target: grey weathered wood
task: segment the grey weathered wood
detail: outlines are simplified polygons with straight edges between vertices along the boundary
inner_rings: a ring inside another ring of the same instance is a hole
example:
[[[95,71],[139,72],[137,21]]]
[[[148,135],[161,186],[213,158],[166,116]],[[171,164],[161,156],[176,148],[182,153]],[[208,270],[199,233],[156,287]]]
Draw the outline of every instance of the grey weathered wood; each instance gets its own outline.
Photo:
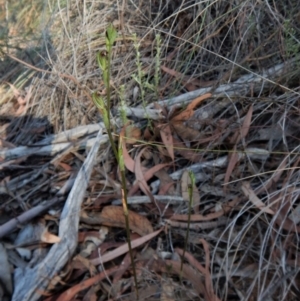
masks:
[[[291,59],[291,60],[274,66],[266,70],[261,74],[257,74],[248,70],[249,74],[242,76],[234,82],[220,85],[216,87],[208,87],[202,88],[168,99],[157,101],[158,104],[162,106],[171,107],[177,104],[183,105],[190,103],[194,98],[198,97],[207,93],[212,93],[212,97],[225,97],[237,95],[238,96],[245,95],[251,91],[252,88],[255,91],[260,91],[263,85],[266,89],[271,84],[281,86],[280,84],[276,83],[276,78],[283,76],[285,72],[295,64],[296,59]],[[154,109],[154,101],[146,107],[147,110]],[[294,91],[287,88],[288,87],[282,87],[294,94],[300,95],[299,92]]]
[[[58,243],[53,245],[46,257],[37,265],[32,268],[28,267],[24,269],[16,268],[14,275],[15,290],[12,299],[14,301],[33,301],[37,300],[41,297],[41,293],[45,292],[51,281],[54,277],[58,275],[67,262],[72,256],[77,245],[78,234],[79,216],[82,202],[90,177],[95,159],[100,146],[103,142],[103,139],[108,139],[102,136],[102,131],[100,130],[88,155],[77,176],[72,189],[65,204],[61,215],[59,229],[59,236],[62,240]]]
[[[59,143],[51,145],[44,146],[40,146],[34,147],[36,146],[27,147],[23,146],[8,150],[0,151],[0,157],[4,159],[5,160],[11,160],[15,159],[32,155],[39,156],[54,156],[59,153],[68,149],[69,148],[73,148],[73,146],[72,142],[62,142],[64,143]],[[93,145],[96,138],[90,138],[80,143],[75,146],[76,149],[81,149],[90,148],[92,144]]]
[[[11,149],[4,150],[0,150],[0,158],[7,160],[11,160],[32,155],[38,155],[42,156],[47,155],[53,156],[60,152],[65,150],[69,147],[72,147],[72,141],[76,140],[81,137],[93,134],[100,130],[104,130],[104,126],[101,122],[100,124],[93,125],[81,126],[65,132],[60,133],[56,135],[52,135],[37,143],[33,145],[29,146],[22,146]],[[94,144],[94,138],[91,138],[86,141],[84,141],[75,146],[80,149],[88,147]]]

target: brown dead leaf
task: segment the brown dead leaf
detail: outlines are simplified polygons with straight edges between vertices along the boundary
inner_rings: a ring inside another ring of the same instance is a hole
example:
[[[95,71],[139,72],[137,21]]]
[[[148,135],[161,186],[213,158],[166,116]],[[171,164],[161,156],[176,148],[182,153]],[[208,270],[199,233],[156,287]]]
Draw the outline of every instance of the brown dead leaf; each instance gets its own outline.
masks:
[[[86,224],[99,225],[99,224],[107,226],[115,227],[126,228],[124,212],[122,207],[114,206],[105,206],[101,212],[92,212],[82,211],[80,215],[80,220]],[[129,226],[131,230],[141,235],[147,234],[153,231],[151,224],[146,217],[140,215],[132,211],[129,211]]]
[[[90,287],[90,288],[85,295],[82,301],[97,301],[98,299],[97,295],[96,294],[96,287],[92,286],[94,287]]]
[[[202,88],[212,86],[217,82],[215,81],[205,81],[193,78],[189,77],[191,76],[186,76],[181,73],[169,68],[164,65],[162,65],[161,68],[163,71],[169,74],[174,77],[181,82],[188,91],[193,91],[200,87]]]
[[[224,184],[226,184],[229,182],[230,177],[236,165],[240,158],[239,152],[238,154],[236,150],[236,146],[235,144],[233,151],[229,156],[229,160],[224,179]],[[224,187],[224,191],[226,191],[227,187],[226,185]]]
[[[187,110],[193,110],[204,100],[211,97],[212,95],[211,93],[207,93],[203,95],[196,98],[187,106]]]
[[[163,71],[173,76],[178,80],[183,83],[184,87],[189,91],[193,91],[197,89],[197,88],[193,83],[193,79],[183,75],[182,73],[178,72],[173,69],[171,69],[163,65],[162,64],[161,68]]]
[[[151,168],[144,173],[144,177],[145,181],[147,181],[151,179],[154,175],[157,172],[161,169],[167,166],[169,166],[169,164],[157,164],[157,165]],[[137,191],[139,187],[139,185],[138,181],[136,181],[129,191],[128,194],[128,196],[133,196]]]
[[[163,142],[168,152],[170,157],[171,157],[172,161],[174,161],[174,151],[173,140],[172,133],[170,125],[165,125],[161,127],[160,128],[160,134]]]
[[[107,270],[106,270],[97,275],[93,277],[80,282],[79,284],[75,285],[64,292],[55,300],[58,301],[68,301],[73,300],[76,294],[80,293],[79,292],[88,288],[94,284],[99,282],[104,279],[116,272],[116,271],[121,267],[117,266]]]
[[[175,249],[178,254],[185,257],[186,260],[201,273],[205,276],[205,286],[206,292],[208,296],[208,300],[216,301],[220,301],[220,300],[214,292],[213,289],[211,274],[209,269],[210,267],[210,256],[208,243],[203,239],[200,239],[200,241],[203,245],[205,253],[205,267],[202,266],[193,255],[186,251],[185,252],[182,250],[178,248]]]
[[[18,109],[16,110],[15,114],[16,116],[20,116],[20,115],[24,114],[24,113],[26,110],[26,106],[24,105],[20,105]]]
[[[68,164],[63,162],[59,162],[58,165],[64,169],[64,171],[71,171],[72,169],[72,167]]]
[[[150,189],[146,181],[144,176],[144,172],[141,163],[141,157],[143,153],[147,148],[143,148],[138,154],[135,162],[135,166],[134,170],[137,182],[138,182],[140,188],[144,193],[145,195],[149,196],[152,201],[153,199],[153,197],[150,191]]]
[[[136,127],[132,125],[128,125],[130,126],[127,126],[125,132],[126,130],[126,135],[125,139],[127,144],[133,144],[137,142],[137,140],[140,140],[141,138],[141,132],[140,128]]]
[[[134,173],[135,171],[135,161],[132,159],[127,150],[126,144],[126,140],[125,136],[126,126],[124,126],[121,131],[120,133],[119,140],[122,145],[122,151],[125,165],[128,170]],[[142,166],[141,168],[144,173],[146,170],[146,168]]]
[[[171,69],[165,66],[166,65],[161,65],[161,69],[165,72],[169,74],[177,79],[183,78],[184,76],[183,74],[173,69]]]
[[[208,93],[194,99],[189,105],[188,105],[186,109],[177,115],[172,118],[172,121],[185,121],[189,119],[193,116],[194,112],[194,110],[201,102],[210,97],[211,97],[212,93]]]
[[[129,252],[125,255],[125,256],[122,261],[122,269],[119,269],[115,274],[113,278],[113,279],[112,283],[116,284],[119,280],[121,280],[123,276],[126,271],[131,265],[131,256]],[[133,258],[134,258],[136,254],[136,250],[133,250]]]
[[[90,262],[94,265],[98,265],[102,263],[108,262],[117,257],[128,252],[129,250],[128,244],[126,243],[112,251],[109,252],[105,254],[100,258],[99,257],[92,260]],[[132,249],[134,249],[140,246],[153,238],[159,234],[164,228],[162,228],[154,232],[139,238],[131,241],[131,245]]]
[[[204,239],[200,239],[201,244],[202,243],[205,253],[205,268],[206,272],[205,277],[205,286],[210,297],[212,301],[221,301],[214,292],[213,288],[212,279],[210,271],[210,257],[209,246],[206,240]]]
[[[165,147],[162,145],[158,145],[160,144],[156,145],[157,149],[159,153],[159,155],[160,153],[162,158],[162,156],[165,157],[169,157],[169,154]]]
[[[90,263],[90,260],[84,257],[79,254],[78,254],[73,258],[73,262],[71,263],[75,263],[77,267],[82,266],[82,268],[80,269],[88,270],[91,276],[95,276],[97,273],[98,272],[95,266]]]
[[[244,121],[241,129],[235,133],[235,134],[232,138],[230,142],[232,143],[230,144],[236,144],[238,143],[247,136],[248,133],[250,128],[253,111],[253,105],[251,105],[244,119]]]
[[[175,148],[177,153],[179,153],[182,157],[187,159],[191,161],[191,162],[195,162],[199,163],[203,157],[204,156],[200,154],[193,150],[186,147],[186,145],[177,139],[173,137],[174,145]]]
[[[51,233],[46,229],[42,234],[41,237],[41,241],[47,243],[51,244],[58,243],[59,243],[61,239],[57,236]]]
[[[160,189],[158,193],[158,195],[177,195],[174,185],[174,181],[166,171],[163,168],[155,173],[155,175],[160,181]]]
[[[243,182],[241,187],[243,192],[255,206],[262,211],[270,214],[273,215],[276,213],[271,209],[265,206],[265,205],[257,196],[251,187],[249,182]]]
[[[119,140],[122,145],[122,150],[124,161],[126,167],[129,171],[134,172],[135,163],[134,161],[129,154],[126,147],[125,131],[125,127],[127,126],[124,126],[121,131],[120,133]]]
[[[240,141],[246,137],[249,131],[253,112],[253,106],[251,105],[245,117],[242,127],[238,133],[237,131],[231,140],[231,144],[235,144],[234,147],[233,151],[234,152],[229,155],[229,161],[225,176],[224,181],[225,184],[229,181],[231,175],[236,165],[240,158],[240,155],[236,152],[237,146],[237,145]],[[226,191],[227,186],[226,185],[224,187],[224,191]]]
[[[122,207],[114,206],[105,206],[100,214],[101,224],[108,226],[115,227],[126,228],[126,226],[123,208]],[[142,236],[153,232],[153,229],[151,224],[147,218],[129,210],[129,226],[131,230],[137,233]]]
[[[199,131],[194,129],[187,126],[182,122],[177,121],[175,122],[172,121],[171,123],[178,136],[184,141],[187,142],[195,142],[198,140],[200,136],[200,132]]]

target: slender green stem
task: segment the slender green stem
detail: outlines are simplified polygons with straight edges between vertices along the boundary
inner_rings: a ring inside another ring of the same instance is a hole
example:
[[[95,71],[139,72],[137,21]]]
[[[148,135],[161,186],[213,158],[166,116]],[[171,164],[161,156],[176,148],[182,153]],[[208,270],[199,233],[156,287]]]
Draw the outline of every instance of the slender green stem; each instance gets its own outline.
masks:
[[[137,278],[135,266],[132,249],[130,237],[129,216],[127,199],[126,178],[125,171],[125,167],[123,153],[122,148],[123,142],[122,140],[123,138],[120,134],[119,147],[119,154],[118,159],[121,177],[122,195],[122,202],[125,219],[126,229],[128,248],[129,246],[129,251],[132,264],[134,278],[136,294],[137,300],[139,300],[139,296],[137,283]]]
[[[195,185],[195,176],[193,172],[191,171],[189,171],[190,184],[188,186],[189,201],[188,212],[188,225],[185,238],[184,247],[181,264],[181,268],[180,269],[182,275],[183,268],[183,264],[184,258],[188,243],[190,226],[191,219],[191,215],[193,200],[193,192]]]
[[[111,24],[107,29],[106,34],[106,52],[99,53],[97,57],[98,64],[103,73],[103,79],[106,89],[106,101],[100,96],[98,96],[95,92],[92,96],[93,101],[102,114],[102,116],[113,152],[118,164],[120,171],[121,176],[122,194],[122,199],[124,215],[126,227],[126,233],[130,256],[133,270],[136,294],[138,301],[138,291],[137,278],[131,243],[130,236],[129,218],[129,214],[127,202],[127,194],[126,181],[125,166],[122,149],[122,136],[120,136],[119,147],[117,148],[116,144],[113,137],[112,130],[110,109],[111,103],[111,89],[110,85],[112,52],[112,48],[117,36],[116,31]]]

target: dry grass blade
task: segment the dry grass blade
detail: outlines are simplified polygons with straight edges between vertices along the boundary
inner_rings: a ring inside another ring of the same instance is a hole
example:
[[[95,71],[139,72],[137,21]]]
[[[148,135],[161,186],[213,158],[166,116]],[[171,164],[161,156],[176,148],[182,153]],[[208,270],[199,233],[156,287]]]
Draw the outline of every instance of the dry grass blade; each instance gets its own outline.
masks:
[[[229,182],[230,177],[234,169],[240,158],[239,154],[236,152],[237,148],[237,144],[243,139],[246,137],[249,131],[253,112],[253,106],[251,105],[245,117],[242,127],[239,132],[236,132],[236,133],[231,140],[231,143],[234,143],[234,148],[232,152],[229,156],[229,160],[228,167],[226,171],[226,173],[224,181],[225,185]],[[224,191],[226,190],[226,186],[224,186]]]
[[[205,267],[204,267],[195,259],[193,255],[188,252],[184,252],[184,251],[178,248],[176,248],[176,252],[180,255],[185,257],[192,266],[194,267],[201,273],[205,276],[205,286],[207,294],[209,298],[208,300],[219,301],[221,300],[215,295],[215,294],[213,290],[212,280],[211,278],[211,274],[209,270],[210,266],[210,258],[209,247],[207,243],[204,239],[203,239],[198,240],[202,243],[205,251]]]
[[[10,220],[6,223],[1,225],[0,228],[0,238],[1,238],[8,234],[16,228],[17,228],[19,223],[24,224],[28,222],[42,213],[48,210],[61,201],[59,197],[66,195],[71,189],[74,182],[74,175],[72,175],[62,188],[57,194],[57,196],[53,199],[48,201],[47,204],[42,204],[32,208],[22,214],[16,218]]]
[[[237,144],[243,139],[246,137],[249,131],[251,123],[253,111],[253,105],[251,105],[244,119],[244,121],[240,130],[236,132],[234,136],[232,137],[231,142],[233,144]]]
[[[190,216],[190,221],[192,222],[209,221],[220,217],[229,212],[237,205],[240,200],[239,198],[235,198],[235,199],[222,206],[222,209],[218,211],[204,215],[198,214],[194,214]],[[188,221],[189,218],[188,215],[182,214],[174,214],[173,216],[172,214],[171,220],[184,221]]]
[[[232,149],[232,153],[229,154],[229,160],[228,165],[224,179],[224,191],[226,191],[226,185],[229,181],[231,175],[236,165],[239,161],[241,157],[237,151],[236,145],[235,144],[233,151]]]

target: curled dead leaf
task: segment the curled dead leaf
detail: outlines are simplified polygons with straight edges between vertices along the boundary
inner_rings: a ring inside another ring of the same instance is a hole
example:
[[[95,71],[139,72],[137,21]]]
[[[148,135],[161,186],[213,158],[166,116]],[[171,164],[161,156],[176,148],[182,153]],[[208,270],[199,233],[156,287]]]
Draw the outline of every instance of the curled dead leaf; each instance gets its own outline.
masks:
[[[46,232],[45,230],[41,236],[41,241],[47,243],[51,244],[58,243],[59,243],[61,239],[57,236],[51,233],[46,230]]]
[[[126,135],[124,138],[125,138],[125,142],[128,144],[133,144],[137,142],[137,140],[140,140],[141,138],[141,132],[140,128],[136,127],[132,125],[128,125],[130,126],[127,126],[125,131]]]
[[[139,214],[129,210],[129,226],[131,230],[143,236],[153,232],[153,228],[151,224],[147,218]],[[116,224],[120,225],[122,228],[126,228],[125,219],[123,208],[116,206],[105,206],[101,213],[101,217],[106,220],[110,222],[107,223],[111,226],[116,226]]]
[[[246,197],[248,197],[251,202],[259,209],[264,212],[274,215],[275,213],[273,210],[267,207],[266,206],[257,196],[251,187],[249,182],[243,182],[242,185],[242,190]]]
[[[185,121],[189,119],[193,116],[194,112],[194,110],[200,103],[206,99],[211,97],[212,93],[208,93],[194,99],[189,105],[188,105],[186,109],[177,115],[172,118],[172,121]]]
[[[160,127],[160,134],[163,142],[167,150],[169,155],[174,162],[174,151],[173,140],[172,133],[170,125],[166,125],[162,127]]]

